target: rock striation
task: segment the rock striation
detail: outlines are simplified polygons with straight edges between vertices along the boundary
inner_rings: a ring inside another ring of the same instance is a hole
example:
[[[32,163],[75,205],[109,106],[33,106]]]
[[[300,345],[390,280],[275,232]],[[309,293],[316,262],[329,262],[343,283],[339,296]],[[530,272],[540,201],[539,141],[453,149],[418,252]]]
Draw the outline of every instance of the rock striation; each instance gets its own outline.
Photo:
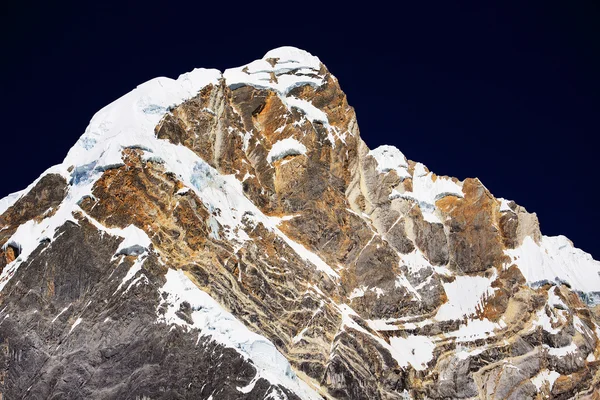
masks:
[[[600,331],[599,322],[600,264],[563,237],[542,236],[537,217],[512,201],[494,197],[480,180],[439,176],[390,145],[370,150],[360,137],[356,116],[337,80],[317,58],[302,50],[285,47],[270,51],[260,60],[223,72],[197,69],[176,79],[160,78],[147,82],[98,112],[62,164],[51,168],[25,190],[0,201],[0,390],[3,398],[272,399],[600,399]]]

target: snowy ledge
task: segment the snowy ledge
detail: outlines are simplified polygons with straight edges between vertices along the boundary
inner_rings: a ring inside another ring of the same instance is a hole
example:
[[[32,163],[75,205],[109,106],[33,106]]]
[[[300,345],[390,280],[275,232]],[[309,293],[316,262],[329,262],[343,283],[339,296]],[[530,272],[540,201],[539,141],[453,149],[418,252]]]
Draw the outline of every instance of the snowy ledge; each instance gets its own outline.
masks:
[[[295,155],[304,155],[307,151],[306,147],[301,143],[297,140],[293,138],[285,138],[287,139],[280,140],[273,144],[273,145],[267,156],[267,161],[270,163],[284,158],[288,156]]]

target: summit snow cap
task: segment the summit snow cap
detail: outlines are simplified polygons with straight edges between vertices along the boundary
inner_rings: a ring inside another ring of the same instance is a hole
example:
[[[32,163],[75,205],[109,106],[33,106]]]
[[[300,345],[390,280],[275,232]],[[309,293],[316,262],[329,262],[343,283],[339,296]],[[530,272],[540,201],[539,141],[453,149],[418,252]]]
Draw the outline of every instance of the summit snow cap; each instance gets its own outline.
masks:
[[[284,96],[290,91],[296,87],[307,84],[318,87],[324,83],[324,77],[321,72],[321,63],[318,58],[305,51],[292,47],[280,47],[266,53],[262,59],[254,61],[244,66],[225,70],[223,75],[226,80],[228,86],[234,89],[241,86],[250,85],[258,88],[271,89]]]

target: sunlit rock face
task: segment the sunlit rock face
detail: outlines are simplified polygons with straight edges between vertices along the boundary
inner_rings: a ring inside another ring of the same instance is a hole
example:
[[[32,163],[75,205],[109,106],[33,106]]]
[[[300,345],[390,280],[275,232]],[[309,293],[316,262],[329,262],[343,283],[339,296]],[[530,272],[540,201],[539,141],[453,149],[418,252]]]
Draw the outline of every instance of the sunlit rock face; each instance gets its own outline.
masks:
[[[98,112],[62,164],[51,168],[25,190],[0,201],[0,388],[3,398],[296,399],[457,399],[598,398],[600,353],[597,303],[600,298],[600,264],[563,237],[543,237],[536,216],[513,202],[494,197],[480,180],[439,176],[390,145],[370,150],[360,137],[355,113],[335,78],[317,58],[304,51],[287,47],[270,51],[260,60],[223,72],[198,69],[174,79],[158,78],[143,84]]]

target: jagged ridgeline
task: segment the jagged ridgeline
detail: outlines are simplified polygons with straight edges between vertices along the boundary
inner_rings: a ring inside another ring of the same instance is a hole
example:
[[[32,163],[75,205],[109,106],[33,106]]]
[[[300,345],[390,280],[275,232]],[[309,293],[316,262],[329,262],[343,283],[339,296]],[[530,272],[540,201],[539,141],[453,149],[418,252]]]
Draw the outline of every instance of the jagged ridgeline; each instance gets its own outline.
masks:
[[[494,197],[478,179],[459,180],[434,174],[421,163],[410,161],[395,147],[383,146],[370,151],[359,135],[356,117],[337,81],[317,58],[301,50],[288,47],[271,50],[260,60],[223,72],[199,68],[176,79],[158,78],[141,85],[98,112],[62,164],[52,167],[29,187],[0,201],[0,391],[5,399],[533,399],[600,399],[598,301],[600,264],[563,237],[543,237],[536,216],[511,201]]]

